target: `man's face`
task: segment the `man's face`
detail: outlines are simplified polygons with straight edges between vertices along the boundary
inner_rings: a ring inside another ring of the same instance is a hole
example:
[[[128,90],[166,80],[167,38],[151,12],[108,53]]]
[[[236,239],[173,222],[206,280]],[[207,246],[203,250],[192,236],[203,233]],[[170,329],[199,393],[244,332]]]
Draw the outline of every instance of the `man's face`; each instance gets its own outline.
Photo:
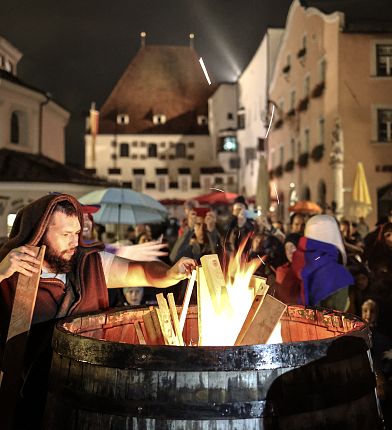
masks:
[[[93,224],[88,214],[84,213],[83,214],[83,238],[87,240],[91,239],[93,227]]]
[[[291,227],[291,233],[298,233],[303,234],[305,227],[305,221],[304,217],[300,215],[296,215],[293,220]]]
[[[61,212],[55,212],[52,216],[49,224],[42,241],[47,247],[45,258],[46,266],[58,273],[65,273],[71,270],[72,266],[72,261],[78,245],[81,228],[79,220],[77,216],[68,216]]]
[[[143,287],[129,287],[123,289],[123,292],[127,302],[130,305],[140,305],[143,298],[143,295],[144,291]]]
[[[383,236],[384,236],[385,243],[387,246],[387,247],[392,249],[392,231],[391,231],[387,230],[389,231],[384,232]]]
[[[234,216],[238,216],[241,211],[245,209],[246,209],[245,205],[241,203],[238,202],[233,205],[232,213]]]

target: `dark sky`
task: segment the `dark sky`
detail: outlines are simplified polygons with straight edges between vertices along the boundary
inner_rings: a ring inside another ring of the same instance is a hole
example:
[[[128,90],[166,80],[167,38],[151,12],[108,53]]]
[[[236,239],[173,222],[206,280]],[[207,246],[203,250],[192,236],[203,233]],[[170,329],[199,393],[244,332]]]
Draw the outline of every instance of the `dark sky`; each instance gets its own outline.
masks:
[[[100,107],[121,75],[140,47],[140,31],[147,31],[147,44],[185,45],[189,43],[188,35],[192,32],[196,34],[195,49],[203,58],[213,81],[233,81],[249,62],[263,37],[266,27],[283,27],[291,0],[77,0],[0,0],[0,35],[6,38],[24,54],[17,70],[19,77],[28,83],[51,93],[54,99],[71,111],[71,120],[66,133],[67,144],[66,157],[68,163],[81,166],[84,162],[84,116],[93,100]]]

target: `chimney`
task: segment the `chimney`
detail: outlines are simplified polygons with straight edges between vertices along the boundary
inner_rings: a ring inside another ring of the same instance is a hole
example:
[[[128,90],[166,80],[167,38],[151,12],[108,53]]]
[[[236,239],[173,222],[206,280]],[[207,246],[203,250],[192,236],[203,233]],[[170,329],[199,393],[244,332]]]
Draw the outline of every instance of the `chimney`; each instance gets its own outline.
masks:
[[[194,33],[190,33],[189,36],[189,44],[190,48],[192,48],[193,50],[194,46],[194,40],[195,36]]]
[[[140,33],[141,41],[141,46],[142,48],[145,47],[146,39],[146,32],[142,32]]]

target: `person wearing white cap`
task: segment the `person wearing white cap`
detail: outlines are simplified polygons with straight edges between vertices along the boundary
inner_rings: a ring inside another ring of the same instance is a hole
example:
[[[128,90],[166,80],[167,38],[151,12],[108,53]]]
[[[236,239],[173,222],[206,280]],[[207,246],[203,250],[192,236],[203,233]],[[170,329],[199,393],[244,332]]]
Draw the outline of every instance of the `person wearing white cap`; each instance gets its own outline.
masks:
[[[300,284],[300,293],[299,302],[308,305],[320,305],[338,310],[345,310],[348,304],[348,286],[353,283],[353,278],[349,271],[342,265],[346,263],[347,258],[339,227],[335,219],[329,215],[315,215],[307,221],[305,228],[304,236],[300,238],[297,249],[293,254],[292,268]],[[339,257],[340,252],[341,260]]]

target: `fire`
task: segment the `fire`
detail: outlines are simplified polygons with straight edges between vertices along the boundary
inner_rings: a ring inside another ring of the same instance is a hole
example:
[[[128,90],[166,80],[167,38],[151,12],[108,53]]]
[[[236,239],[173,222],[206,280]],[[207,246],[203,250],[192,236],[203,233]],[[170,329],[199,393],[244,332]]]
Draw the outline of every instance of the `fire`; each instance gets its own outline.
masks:
[[[198,287],[199,317],[199,345],[233,346],[252,305],[254,299],[257,292],[252,277],[254,273],[263,262],[257,258],[247,262],[247,254],[244,252],[246,244],[249,238],[249,235],[241,244],[236,254],[231,256],[226,271],[225,282],[218,300],[214,300],[209,291],[202,270],[199,274]]]

